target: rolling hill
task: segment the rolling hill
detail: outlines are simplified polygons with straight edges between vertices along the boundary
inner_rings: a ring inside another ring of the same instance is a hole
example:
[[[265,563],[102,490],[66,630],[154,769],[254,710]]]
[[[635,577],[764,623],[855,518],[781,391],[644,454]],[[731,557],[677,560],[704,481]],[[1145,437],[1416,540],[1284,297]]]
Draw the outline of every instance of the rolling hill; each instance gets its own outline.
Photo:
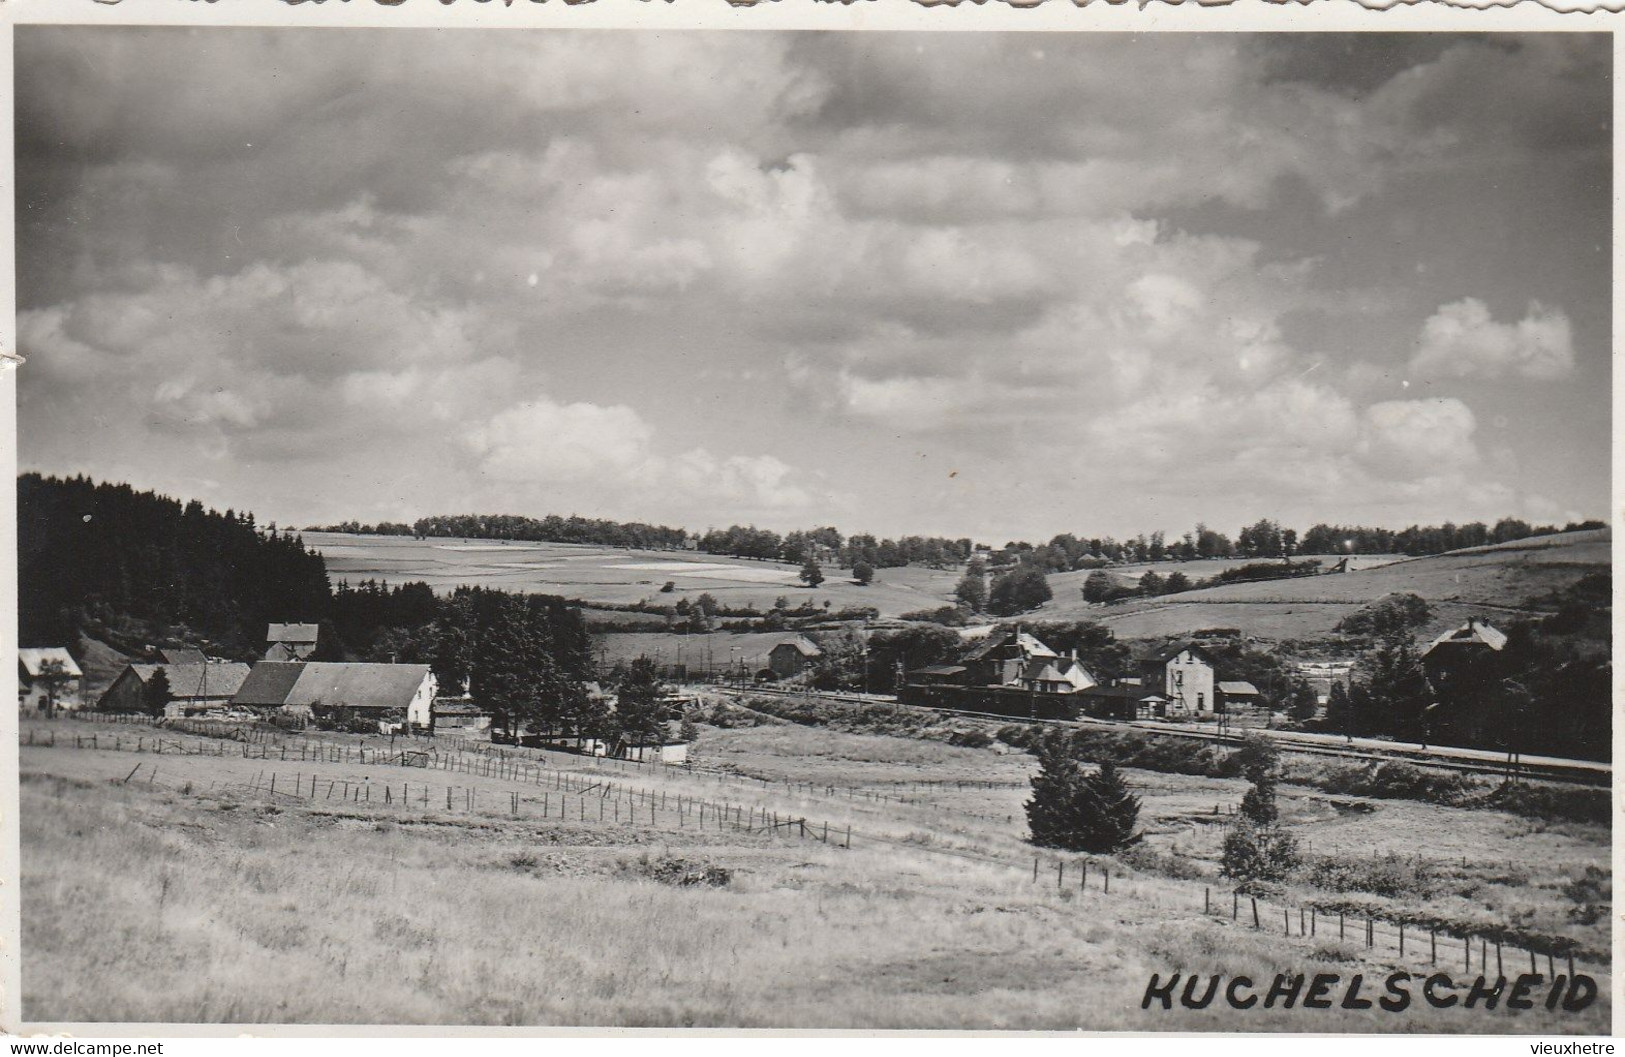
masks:
[[[1351,572],[1288,580],[1235,584],[1104,606],[1083,603],[1080,589],[1088,571],[1058,573],[1048,577],[1056,598],[1029,616],[1042,620],[1098,619],[1125,639],[1173,635],[1214,627],[1237,628],[1254,637],[1277,639],[1311,637],[1329,633],[1338,621],[1361,606],[1393,592],[1415,592],[1433,605],[1439,631],[1472,615],[1494,619],[1541,611],[1529,601],[1611,565],[1611,534],[1605,529],[1547,536],[1417,558],[1371,555],[1354,557]],[[814,590],[800,585],[795,565],[685,552],[649,552],[569,544],[474,541],[306,533],[305,542],[323,552],[332,580],[384,579],[394,584],[421,579],[441,593],[463,584],[555,594],[592,603],[674,602],[709,592],[726,606],[769,608],[781,595],[797,606],[810,598],[819,607],[873,606],[884,617],[949,604],[961,569],[883,568],[867,588],[851,582],[849,570],[826,568],[827,580]],[[1231,560],[1116,567],[1110,572],[1131,581],[1152,567],[1164,575],[1181,570],[1195,580],[1245,561]],[[673,592],[659,590],[670,580]]]
[[[1223,586],[1104,606],[1085,604],[1076,588],[1061,593],[1034,615],[1038,619],[1095,619],[1111,627],[1119,637],[1134,638],[1181,634],[1212,627],[1237,628],[1251,636],[1276,639],[1310,637],[1328,633],[1344,616],[1390,593],[1407,592],[1419,595],[1435,607],[1435,620],[1424,632],[1441,631],[1474,615],[1493,620],[1543,612],[1529,601],[1572,583],[1586,574],[1611,568],[1611,532],[1605,529],[1554,535],[1391,562],[1341,574]]]

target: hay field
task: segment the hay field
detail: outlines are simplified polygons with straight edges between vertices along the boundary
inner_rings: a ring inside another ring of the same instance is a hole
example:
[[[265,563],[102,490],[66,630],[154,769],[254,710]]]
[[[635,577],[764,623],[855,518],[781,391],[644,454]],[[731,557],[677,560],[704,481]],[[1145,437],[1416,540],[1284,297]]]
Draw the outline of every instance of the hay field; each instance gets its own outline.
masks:
[[[826,582],[811,590],[798,580],[799,566],[687,552],[648,552],[585,545],[356,535],[313,532],[304,534],[305,543],[323,553],[332,581],[376,579],[397,583],[422,580],[442,594],[464,584],[551,594],[593,602],[624,604],[642,601],[670,604],[708,592],[727,606],[769,609],[781,595],[797,606],[810,599],[818,607],[874,606],[885,616],[947,604],[960,572],[912,567],[878,570],[874,583],[862,587],[850,581],[851,570],[825,567]],[[659,592],[666,581],[675,583],[673,593]]]
[[[1502,621],[1526,612],[1521,607],[1530,599],[1570,584],[1589,572],[1608,570],[1611,562],[1611,539],[1608,529],[1563,534],[1382,564],[1343,574],[1230,585],[1108,606],[1092,606],[1082,601],[1080,592],[1060,593],[1037,613],[1038,619],[1097,619],[1125,638],[1180,634],[1207,627],[1236,627],[1251,635],[1274,639],[1308,637],[1329,633],[1338,621],[1362,606],[1393,592],[1416,593],[1436,607],[1435,621],[1421,633],[1436,634],[1473,616]]]
[[[230,755],[174,755],[69,747],[67,733],[90,724],[56,720],[57,745],[22,747],[23,1011],[29,1022],[137,1021],[789,1027],[1600,1032],[1609,1024],[1606,998],[1581,1014],[1500,1011],[1140,1010],[1150,972],[1365,972],[1369,979],[1400,959],[1351,941],[1283,935],[1203,913],[1204,883],[1096,858],[1088,888],[1078,884],[1078,856],[1059,885],[1048,854],[1036,884],[1019,823],[1019,788],[961,789],[958,780],[1019,781],[1029,759],[911,740],[783,727],[702,731],[696,769],[628,768],[561,754],[525,753],[525,776]],[[1147,797],[1146,821],[1160,847],[1178,839],[1179,821],[1235,785],[1130,772]],[[1420,833],[1496,824],[1405,805],[1353,839],[1399,843]],[[853,829],[852,846],[718,822],[718,804]],[[1584,857],[1588,836],[1472,833],[1462,841],[1541,859]],[[337,782],[415,790],[406,804],[321,796]],[[696,815],[699,798],[713,805],[706,825]],[[445,751],[473,768],[484,758]],[[448,811],[441,788],[457,790]]]

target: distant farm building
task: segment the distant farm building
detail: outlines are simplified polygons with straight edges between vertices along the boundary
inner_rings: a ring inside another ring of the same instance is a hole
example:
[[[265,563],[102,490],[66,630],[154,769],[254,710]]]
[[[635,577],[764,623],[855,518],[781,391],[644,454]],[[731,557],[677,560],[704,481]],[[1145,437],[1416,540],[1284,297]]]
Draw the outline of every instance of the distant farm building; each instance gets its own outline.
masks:
[[[163,647],[158,650],[160,660],[166,664],[200,664],[209,662],[207,656],[200,650],[188,647]]]
[[[234,662],[207,662],[186,664],[129,664],[103,694],[98,703],[100,710],[127,713],[148,712],[151,706],[151,687],[158,672],[164,672],[169,688],[164,715],[176,717],[228,706],[250,674],[250,665]]]
[[[1228,681],[1222,680],[1217,683],[1216,691],[1218,710],[1225,712],[1231,712],[1241,708],[1255,707],[1264,702],[1261,693],[1252,683],[1244,681]]]
[[[265,660],[274,661],[296,661],[308,659],[317,649],[319,634],[319,625],[311,623],[270,623],[268,627]]]
[[[254,666],[254,679],[244,681],[243,691],[232,699],[232,706],[262,711],[273,710],[302,718],[324,720],[343,712],[357,713],[386,725],[401,721],[427,729],[432,719],[436,681],[427,665],[374,663],[261,661]]]
[[[44,647],[40,648],[19,648],[18,653],[19,665],[18,676],[19,708],[24,711],[42,712],[50,710],[78,710],[83,704],[84,674],[65,647]]]
[[[492,715],[464,698],[438,698],[433,705],[433,729],[438,732],[459,733],[475,733],[490,729]]]
[[[822,655],[821,649],[810,640],[801,635],[774,645],[768,654],[768,667],[775,677],[782,680],[791,678],[804,672]]]

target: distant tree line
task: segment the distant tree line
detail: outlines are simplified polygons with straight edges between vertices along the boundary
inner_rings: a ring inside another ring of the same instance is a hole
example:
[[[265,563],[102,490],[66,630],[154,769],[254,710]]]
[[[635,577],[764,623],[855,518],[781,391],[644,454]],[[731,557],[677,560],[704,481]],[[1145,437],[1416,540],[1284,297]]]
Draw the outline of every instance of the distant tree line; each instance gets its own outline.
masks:
[[[860,534],[847,538],[832,526],[794,531],[782,536],[769,530],[748,526],[733,525],[725,529],[711,529],[699,538],[698,549],[706,553],[804,565],[810,561],[827,560],[846,568],[868,567],[872,570],[917,565],[941,568],[962,564],[971,556],[973,544],[969,538],[951,539],[938,537],[908,536],[897,540],[876,538],[872,535]]]
[[[540,519],[516,515],[436,515],[411,524],[384,522],[373,525],[350,521],[309,531],[574,543],[656,550],[686,549],[691,544],[704,553],[800,565],[810,561],[831,561],[848,568],[884,569],[915,565],[941,569],[961,565],[978,555],[994,571],[1022,564],[1046,573],[1096,568],[1114,564],[1240,558],[1287,558],[1302,554],[1400,554],[1416,556],[1558,533],[1606,527],[1602,521],[1571,522],[1564,525],[1536,525],[1508,516],[1491,525],[1481,522],[1409,527],[1401,530],[1319,523],[1302,533],[1266,518],[1244,527],[1232,538],[1201,523],[1176,539],[1160,531],[1124,539],[1057,534],[1046,543],[1011,541],[996,549],[976,546],[970,539],[910,535],[893,540],[862,533],[848,537],[828,526],[782,534],[753,526],[735,525],[695,535],[681,528],[552,515]]]
[[[416,537],[420,535],[412,525],[393,522],[380,522],[376,524],[365,524],[353,520],[333,525],[323,526],[308,526],[304,531],[313,532],[340,533],[360,535],[403,536],[412,536]]]
[[[413,523],[412,532],[421,538],[440,537],[588,544],[636,549],[673,550],[686,548],[689,535],[684,529],[633,522],[625,523],[603,519],[550,515],[539,519],[516,515],[437,515],[418,519]]]
[[[195,500],[186,503],[121,484],[96,483],[86,477],[58,478],[29,473],[18,477],[19,637],[20,645],[71,645],[88,625],[128,647],[177,637],[209,645],[216,655],[246,657],[263,648],[265,626],[270,621],[317,620],[324,616],[330,595],[324,560],[296,535],[257,525],[252,514],[209,510]]]

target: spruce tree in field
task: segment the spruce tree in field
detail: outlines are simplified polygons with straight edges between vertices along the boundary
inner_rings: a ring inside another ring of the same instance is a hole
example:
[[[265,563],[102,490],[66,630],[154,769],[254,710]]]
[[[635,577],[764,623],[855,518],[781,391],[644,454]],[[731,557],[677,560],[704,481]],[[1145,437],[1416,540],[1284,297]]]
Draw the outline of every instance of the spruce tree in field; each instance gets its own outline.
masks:
[[[798,575],[802,582],[809,588],[816,588],[823,582],[825,578],[820,565],[813,557],[809,556]]]
[[[1297,841],[1280,825],[1276,794],[1276,784],[1280,776],[1279,752],[1271,740],[1255,736],[1247,739],[1238,754],[1243,775],[1252,784],[1242,799],[1237,820],[1224,837],[1221,856],[1222,871],[1225,876],[1245,881],[1279,882],[1285,880],[1299,862]]]
[[[144,693],[145,712],[153,716],[161,716],[165,714],[166,707],[172,698],[172,688],[165,669],[159,666],[145,688]]]
[[[1069,754],[1060,738],[1046,741],[1040,751],[1040,770],[1031,780],[1033,794],[1026,806],[1032,842],[1040,846],[1106,854],[1136,842],[1140,836],[1134,832],[1140,804],[1111,763],[1103,763],[1095,773],[1085,775],[1079,761]]]

